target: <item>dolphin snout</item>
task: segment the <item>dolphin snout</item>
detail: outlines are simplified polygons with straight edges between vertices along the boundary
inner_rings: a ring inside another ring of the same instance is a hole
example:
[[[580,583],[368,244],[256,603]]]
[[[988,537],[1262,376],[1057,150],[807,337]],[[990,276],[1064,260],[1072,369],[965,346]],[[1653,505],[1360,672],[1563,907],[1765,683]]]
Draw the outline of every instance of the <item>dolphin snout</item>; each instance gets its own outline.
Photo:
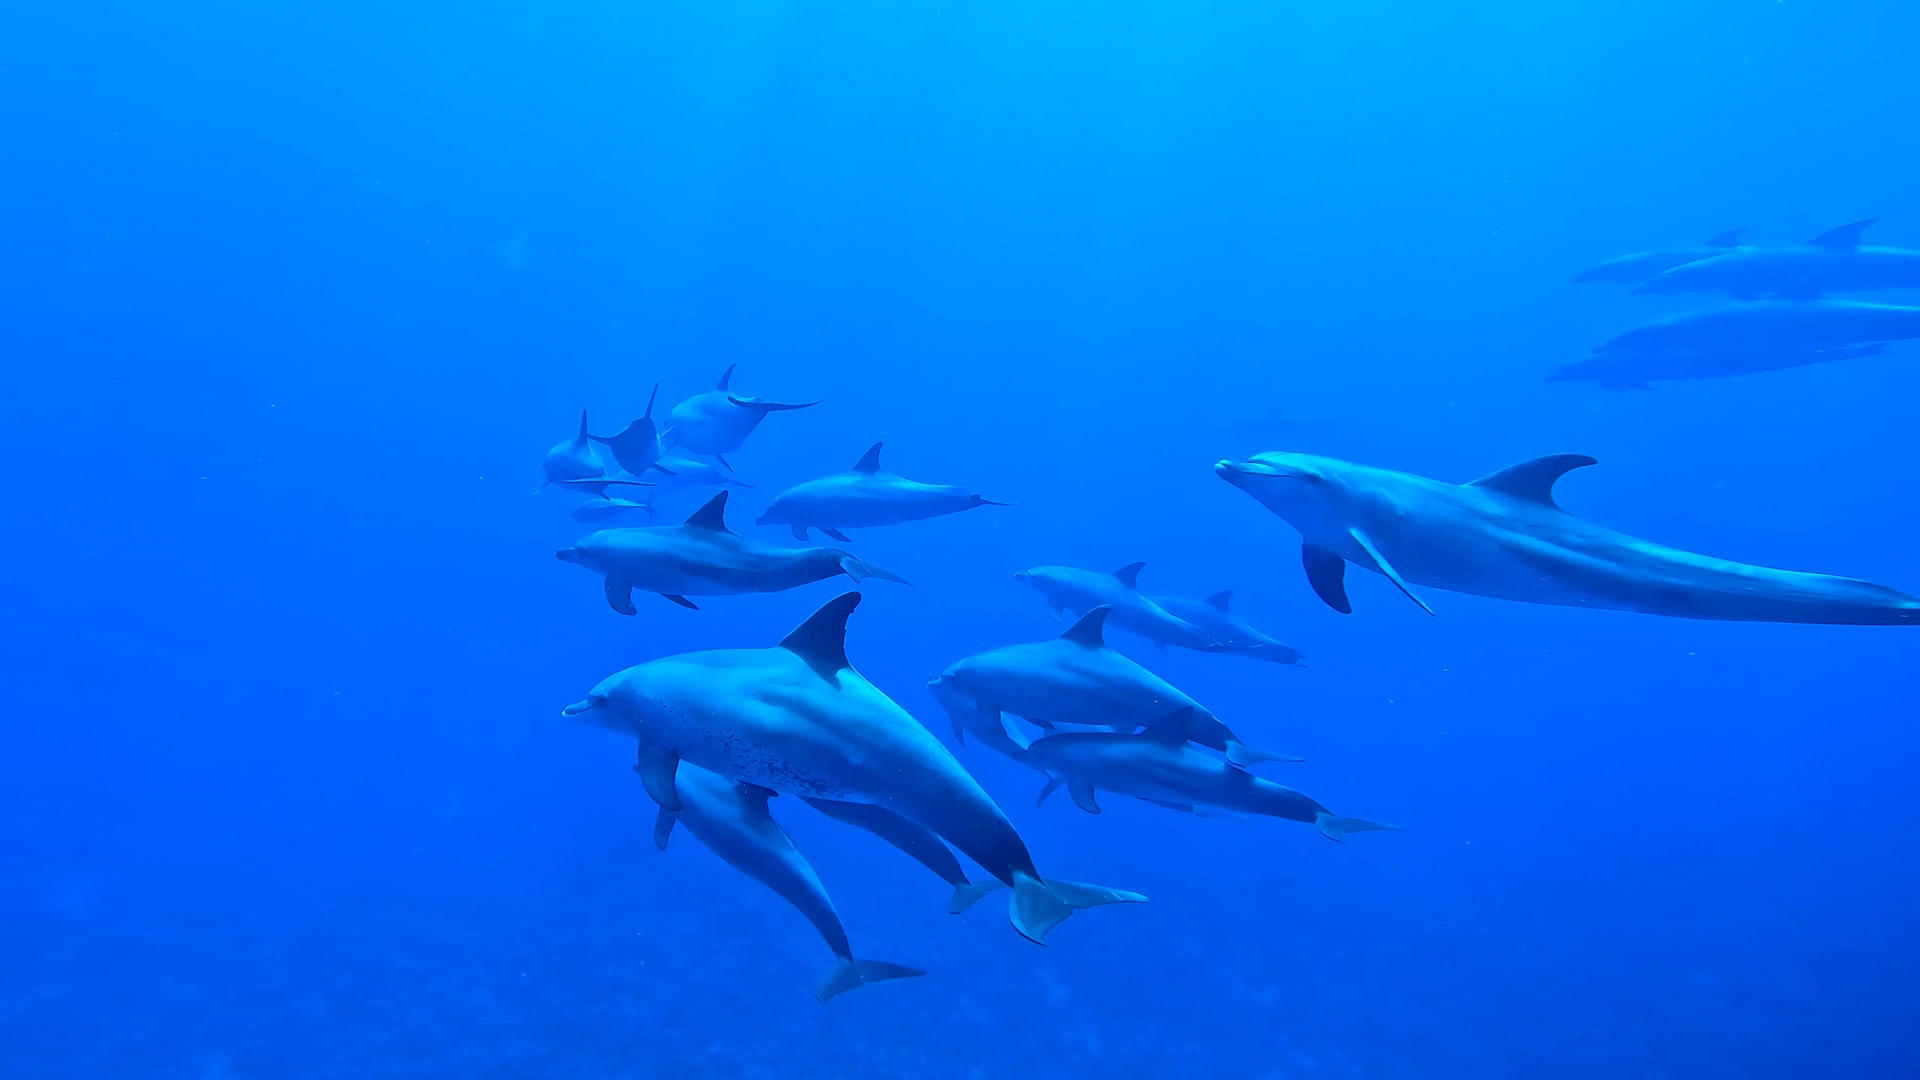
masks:
[[[603,694],[593,693],[585,699],[562,708],[562,716],[570,718],[578,718],[606,704],[608,698]]]
[[[573,563],[578,563],[581,559],[577,548],[556,549],[555,554],[556,559],[564,562]]]

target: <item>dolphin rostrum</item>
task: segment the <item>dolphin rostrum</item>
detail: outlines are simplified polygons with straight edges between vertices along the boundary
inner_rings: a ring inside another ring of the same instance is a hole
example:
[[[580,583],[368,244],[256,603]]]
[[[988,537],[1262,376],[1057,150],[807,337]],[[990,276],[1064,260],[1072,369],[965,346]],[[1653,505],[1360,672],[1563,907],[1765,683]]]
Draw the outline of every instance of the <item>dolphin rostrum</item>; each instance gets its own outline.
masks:
[[[728,529],[723,518],[729,492],[722,490],[681,525],[605,529],[586,536],[573,547],[557,550],[556,557],[602,575],[608,604],[620,614],[637,614],[630,595],[634,589],[656,593],[683,607],[697,608],[687,597],[777,592],[844,574],[857,582],[873,577],[909,585],[904,578],[868,564],[835,548],[781,548],[742,537]]]
[[[659,809],[653,833],[654,846],[665,851],[674,824],[681,823],[703,844],[735,869],[768,887],[810,921],[832,951],[837,962],[815,993],[822,1003],[846,991],[873,982],[925,975],[924,971],[895,964],[854,958],[842,923],[827,892],[812,867],[787,832],[770,816],[767,789],[735,783],[702,768],[682,767],[674,777],[679,810]],[[645,767],[636,764],[635,771],[645,774]]]
[[[1103,605],[1092,609],[1057,639],[998,648],[970,656],[951,665],[937,679],[942,700],[951,711],[970,702],[977,711],[967,716],[955,714],[955,733],[988,731],[1003,713],[1018,716],[1045,729],[1061,724],[1103,727],[1130,732],[1165,715],[1169,709],[1185,706],[1186,738],[1226,754],[1236,765],[1301,760],[1250,747],[1210,711],[1161,678],[1104,644],[1104,626],[1113,610]]]
[[[1173,645],[1210,652],[1220,644],[1203,629],[1174,615],[1139,591],[1136,580],[1145,562],[1136,562],[1109,573],[1062,566],[1040,566],[1015,574],[1015,579],[1040,591],[1057,620],[1064,609],[1080,617],[1099,605],[1111,608],[1108,624],[1146,638],[1160,646]]]
[[[1100,788],[1147,801],[1181,812],[1204,813],[1209,811],[1275,817],[1316,825],[1328,839],[1339,840],[1354,832],[1395,830],[1397,826],[1336,815],[1314,800],[1294,790],[1263,779],[1191,747],[1184,738],[1187,706],[1151,723],[1142,733],[1074,732],[1047,735],[1032,742],[1030,753],[1052,777],[1038,798],[1042,801],[1064,782],[1075,804],[1089,814],[1101,813],[1094,794]]]
[[[1733,229],[1710,238],[1703,246],[1642,252],[1608,260],[1578,275],[1574,280],[1580,282],[1639,283],[1674,267],[1740,250],[1739,238],[1745,229]]]
[[[801,409],[816,405],[818,401],[792,404],[769,402],[759,398],[734,395],[728,389],[735,365],[730,365],[720,378],[715,390],[693,396],[679,403],[670,411],[668,428],[662,437],[664,441],[692,452],[710,455],[731,469],[724,456],[738,449],[769,412]]]
[[[1298,650],[1267,635],[1233,613],[1230,606],[1233,590],[1223,590],[1200,600],[1162,595],[1156,595],[1149,598],[1171,614],[1205,633],[1214,643],[1207,651],[1236,654],[1286,665],[1299,665],[1303,657]]]
[[[674,775],[681,760],[737,781],[799,796],[879,805],[937,834],[1013,890],[1008,913],[1018,932],[1037,942],[1075,910],[1102,904],[1145,901],[1140,894],[1041,877],[1026,846],[1004,814],[940,741],[850,665],[843,646],[847,619],[861,599],[851,592],[830,601],[774,648],[718,650],[674,655],[630,667],[600,682],[586,700],[563,709],[565,715],[634,736],[654,752],[644,756],[648,793],[664,808],[681,810]]]
[[[796,538],[805,542],[810,525],[836,540],[847,541],[842,529],[886,526],[956,513],[981,506],[1006,506],[957,486],[928,484],[903,478],[885,470],[880,463],[881,443],[875,443],[850,470],[801,483],[776,496],[757,524],[788,524]]]
[[[1920,600],[1866,581],[1753,566],[1661,546],[1583,520],[1562,510],[1553,499],[1553,484],[1568,471],[1596,463],[1592,457],[1566,454],[1537,458],[1464,485],[1322,457],[1270,451],[1244,461],[1221,460],[1215,471],[1301,531],[1308,581],[1325,603],[1343,613],[1351,611],[1343,579],[1347,562],[1383,575],[1424,610],[1432,611],[1412,590],[1417,585],[1514,601],[1641,612],[1683,618],[1838,624],[1920,625]]]
[[[605,446],[622,469],[638,478],[651,468],[667,474],[672,471],[660,464],[662,453],[658,431],[652,414],[659,387],[656,383],[651,394],[644,414],[617,434],[610,436],[589,436],[592,440]]]
[[[1815,297],[1827,292],[1920,288],[1920,250],[1862,245],[1862,232],[1878,219],[1865,219],[1824,232],[1804,244],[1773,248],[1749,248],[1726,252],[1707,259],[1672,267],[1646,280],[1635,292],[1667,295],[1685,293],[1722,293],[1742,299],[1765,297]]]

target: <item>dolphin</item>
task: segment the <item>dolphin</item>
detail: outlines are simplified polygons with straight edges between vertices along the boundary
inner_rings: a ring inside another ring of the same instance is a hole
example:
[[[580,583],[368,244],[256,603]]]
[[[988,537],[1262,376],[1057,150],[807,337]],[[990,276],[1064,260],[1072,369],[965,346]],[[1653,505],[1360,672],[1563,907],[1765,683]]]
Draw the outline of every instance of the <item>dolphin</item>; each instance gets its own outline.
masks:
[[[1352,611],[1343,580],[1347,562],[1381,574],[1430,614],[1433,610],[1412,591],[1415,584],[1506,600],[1701,619],[1837,624],[1920,625],[1920,600],[1863,580],[1750,566],[1662,546],[1585,521],[1562,510],[1553,498],[1553,484],[1568,471],[1597,463],[1591,457],[1562,453],[1524,462],[1462,486],[1320,456],[1269,451],[1245,461],[1222,460],[1215,472],[1300,530],[1307,579],[1323,601],[1341,613]]]
[[[887,962],[855,959],[845,931],[831,899],[808,861],[789,835],[769,814],[767,789],[734,783],[715,773],[685,766],[674,777],[679,810],[659,809],[653,833],[654,846],[664,851],[677,822],[729,865],[771,889],[810,921],[832,951],[837,962],[815,993],[822,1003],[848,990],[873,982],[926,975],[925,971]]]
[[[675,655],[636,665],[603,680],[585,700],[565,708],[562,714],[636,737],[653,752],[645,757],[647,790],[663,808],[681,809],[675,782],[677,763],[684,761],[737,781],[800,796],[881,806],[936,834],[1012,889],[1009,916],[1019,933],[1036,942],[1075,910],[1103,904],[1145,901],[1136,893],[1042,877],[1023,841],[997,805],[933,735],[852,667],[843,648],[847,618],[860,602],[860,593],[847,593],[828,602],[773,648],[718,650]]]
[[[584,522],[600,522],[618,519],[634,511],[649,511],[649,505],[624,499],[601,496],[590,499],[576,505],[569,512],[569,516],[576,520]]]
[[[631,596],[633,589],[656,593],[681,606],[698,610],[688,595],[731,595],[782,591],[843,574],[858,582],[871,577],[910,585],[906,580],[834,548],[780,548],[742,537],[728,529],[723,518],[729,492],[722,490],[681,525],[607,529],[590,534],[572,547],[556,551],[556,557],[602,575],[608,604],[620,614],[636,615]]]
[[[623,477],[606,475],[598,475],[593,477],[564,479],[551,481],[555,486],[563,487],[573,491],[582,492],[596,499],[607,499],[610,488],[618,486],[625,487],[653,487],[650,482]]]
[[[731,469],[724,456],[738,449],[769,412],[801,409],[817,405],[819,401],[790,404],[770,402],[756,397],[742,397],[729,392],[730,379],[737,365],[730,365],[720,378],[715,390],[693,396],[679,403],[670,411],[668,428],[662,437],[666,443],[694,452],[712,456]]]
[[[550,484],[563,481],[604,476],[606,470],[594,452],[588,431],[588,413],[582,409],[577,435],[554,445],[547,453],[542,462],[544,480],[535,494]]]
[[[1760,349],[1719,354],[1620,351],[1595,355],[1559,367],[1545,377],[1547,382],[1591,381],[1608,390],[1636,389],[1651,390],[1654,382],[1715,379],[1815,365],[1886,354],[1885,342],[1814,349]]]
[[[1862,232],[1878,219],[1864,219],[1825,232],[1803,244],[1783,247],[1740,249],[1668,269],[1647,279],[1635,292],[1651,294],[1720,293],[1747,300],[1762,297],[1815,297],[1827,292],[1920,288],[1920,250],[1862,245]]]
[[[637,478],[653,468],[664,473],[672,471],[659,465],[662,454],[659,435],[652,413],[660,386],[656,383],[651,394],[644,414],[617,434],[610,436],[588,436],[591,440],[606,446],[619,466]]]
[[[1256,776],[1191,747],[1185,739],[1188,707],[1183,707],[1149,725],[1141,733],[1081,732],[1051,734],[1033,741],[1030,751],[1052,777],[1036,801],[1042,801],[1064,782],[1075,804],[1089,814],[1101,813],[1094,794],[1098,788],[1124,794],[1182,812],[1203,813],[1210,811],[1281,818],[1316,825],[1324,836],[1337,841],[1354,832],[1396,830],[1397,826],[1336,815],[1308,796]]]
[[[850,470],[801,483],[776,496],[757,524],[788,524],[795,538],[806,542],[810,525],[836,540],[847,542],[843,529],[878,527],[948,515],[981,506],[1007,506],[956,486],[928,484],[904,478],[886,471],[879,462],[883,443],[875,443]]]
[[[1150,596],[1151,600],[1176,617],[1198,628],[1215,642],[1207,651],[1237,654],[1286,665],[1299,665],[1303,656],[1298,650],[1267,635],[1234,614],[1230,608],[1233,590],[1223,590],[1200,600],[1162,595]]]
[[[1015,761],[1030,765],[1026,755],[1027,741],[1020,733],[1009,727],[1001,710],[986,708],[972,695],[961,689],[950,679],[943,675],[928,680],[928,689],[948,714],[955,741],[963,747],[970,738]]]
[[[1674,267],[1744,249],[1738,242],[1745,229],[1733,229],[1710,238],[1703,246],[1642,252],[1610,259],[1573,278],[1577,282],[1639,283]]]
[[[1110,607],[1109,624],[1144,637],[1161,647],[1172,645],[1208,652],[1220,645],[1205,630],[1174,615],[1139,591],[1136,580],[1145,563],[1136,561],[1109,574],[1065,566],[1040,566],[1015,574],[1015,579],[1041,592],[1056,620],[1064,609],[1080,617],[1098,606]]]
[[[956,738],[962,729],[978,735],[1003,713],[1011,713],[1046,729],[1063,723],[1130,731],[1165,715],[1170,708],[1188,706],[1186,736],[1193,742],[1224,752],[1235,765],[1301,760],[1249,747],[1213,713],[1153,673],[1105,645],[1104,628],[1112,609],[1104,605],[1092,609],[1057,639],[993,649],[957,661],[938,676],[944,705],[950,700],[962,707],[969,698],[979,711],[965,719],[955,717]]]
[[[968,878],[957,859],[937,835],[882,806],[804,797],[804,801],[826,816],[870,833],[911,857],[954,888],[947,910],[952,914],[961,914],[988,893],[1002,887],[1002,883],[991,878],[976,883]]]
[[[1711,356],[1753,352],[1794,353],[1920,337],[1920,307],[1827,299],[1773,299],[1669,316],[1631,329],[1596,347],[1595,352],[1690,356]]]

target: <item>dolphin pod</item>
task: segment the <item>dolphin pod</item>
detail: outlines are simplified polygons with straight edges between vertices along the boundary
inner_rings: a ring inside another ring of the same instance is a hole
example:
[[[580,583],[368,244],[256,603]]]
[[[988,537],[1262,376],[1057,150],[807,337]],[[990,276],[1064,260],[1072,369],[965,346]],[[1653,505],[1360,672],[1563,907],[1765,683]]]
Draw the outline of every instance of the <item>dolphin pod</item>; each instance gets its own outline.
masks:
[[[848,542],[842,529],[880,527],[948,515],[979,507],[1004,505],[957,486],[929,484],[900,477],[884,469],[879,461],[883,443],[875,443],[850,470],[801,483],[777,495],[756,524],[783,524],[789,526],[795,538],[806,542],[810,526],[839,541]]]
[[[1920,250],[1862,244],[1863,232],[1878,219],[1863,219],[1829,230],[1800,245],[1732,249],[1667,269],[1646,279],[1635,292],[1648,294],[1717,293],[1750,300],[1765,297],[1817,297],[1824,293],[1920,288]]]
[[[1641,283],[1675,267],[1734,252],[1744,250],[1739,241],[1745,229],[1733,229],[1710,238],[1702,246],[1641,252],[1608,260],[1583,272],[1574,279],[1578,282]]]
[[[1528,603],[1620,610],[1693,619],[1876,625],[1920,625],[1920,600],[1880,585],[1848,578],[1752,566],[1669,548],[1585,521],[1561,509],[1553,498],[1554,483],[1568,471],[1597,463],[1592,457],[1562,454],[1527,461],[1464,485],[1324,457],[1272,452],[1216,464],[1217,473],[1292,525],[1303,536],[1302,560],[1311,586],[1327,605],[1343,613],[1352,611],[1343,576],[1349,562],[1384,576],[1417,605],[1432,613],[1414,585]]]

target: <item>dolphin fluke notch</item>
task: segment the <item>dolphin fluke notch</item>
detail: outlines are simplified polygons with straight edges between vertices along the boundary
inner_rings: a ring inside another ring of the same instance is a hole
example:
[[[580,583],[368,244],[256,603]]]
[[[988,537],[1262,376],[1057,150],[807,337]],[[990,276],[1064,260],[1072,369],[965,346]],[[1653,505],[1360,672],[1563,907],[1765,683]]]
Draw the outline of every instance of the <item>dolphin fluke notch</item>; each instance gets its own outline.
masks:
[[[1706,247],[1731,249],[1740,246],[1742,236],[1747,231],[1745,227],[1738,227],[1720,233],[1708,238],[1705,243]]]
[[[1321,810],[1315,817],[1315,824],[1326,838],[1339,842],[1353,833],[1371,831],[1401,831],[1399,826],[1357,818],[1345,817]]]
[[[824,1003],[845,992],[868,984],[895,979],[925,976],[926,972],[915,968],[879,961],[861,960],[848,957],[840,959],[816,991],[816,999]]]
[[[725,513],[729,492],[723,489],[705,504],[693,513],[685,522],[686,527],[724,533],[731,533],[725,522]]]
[[[1044,881],[1016,871],[1009,908],[1010,917],[1017,931],[1035,943],[1042,944],[1047,933],[1076,910],[1113,903],[1145,903],[1148,897],[1137,893],[1081,883],[1056,880]]]
[[[863,455],[853,467],[853,471],[865,474],[873,474],[881,472],[880,456],[884,443],[876,442]]]
[[[1061,635],[1061,639],[1092,648],[1104,647],[1104,627],[1111,610],[1110,605],[1101,605],[1091,609]]]
[[[1817,235],[1808,242],[1810,246],[1834,250],[1844,250],[1859,247],[1862,242],[1864,230],[1878,222],[1878,217],[1863,219],[1845,224]]]
[[[780,646],[796,654],[818,673],[829,679],[851,666],[845,651],[846,621],[862,600],[860,592],[849,592],[829,601],[780,641]]]
[[[1146,564],[1145,562],[1134,562],[1115,570],[1112,574],[1121,584],[1130,589],[1138,589],[1138,576]]]
[[[1588,455],[1558,454],[1544,456],[1514,465],[1472,482],[1471,486],[1497,492],[1555,509],[1560,509],[1553,497],[1553,488],[1558,479],[1575,469],[1596,465],[1598,460]]]

